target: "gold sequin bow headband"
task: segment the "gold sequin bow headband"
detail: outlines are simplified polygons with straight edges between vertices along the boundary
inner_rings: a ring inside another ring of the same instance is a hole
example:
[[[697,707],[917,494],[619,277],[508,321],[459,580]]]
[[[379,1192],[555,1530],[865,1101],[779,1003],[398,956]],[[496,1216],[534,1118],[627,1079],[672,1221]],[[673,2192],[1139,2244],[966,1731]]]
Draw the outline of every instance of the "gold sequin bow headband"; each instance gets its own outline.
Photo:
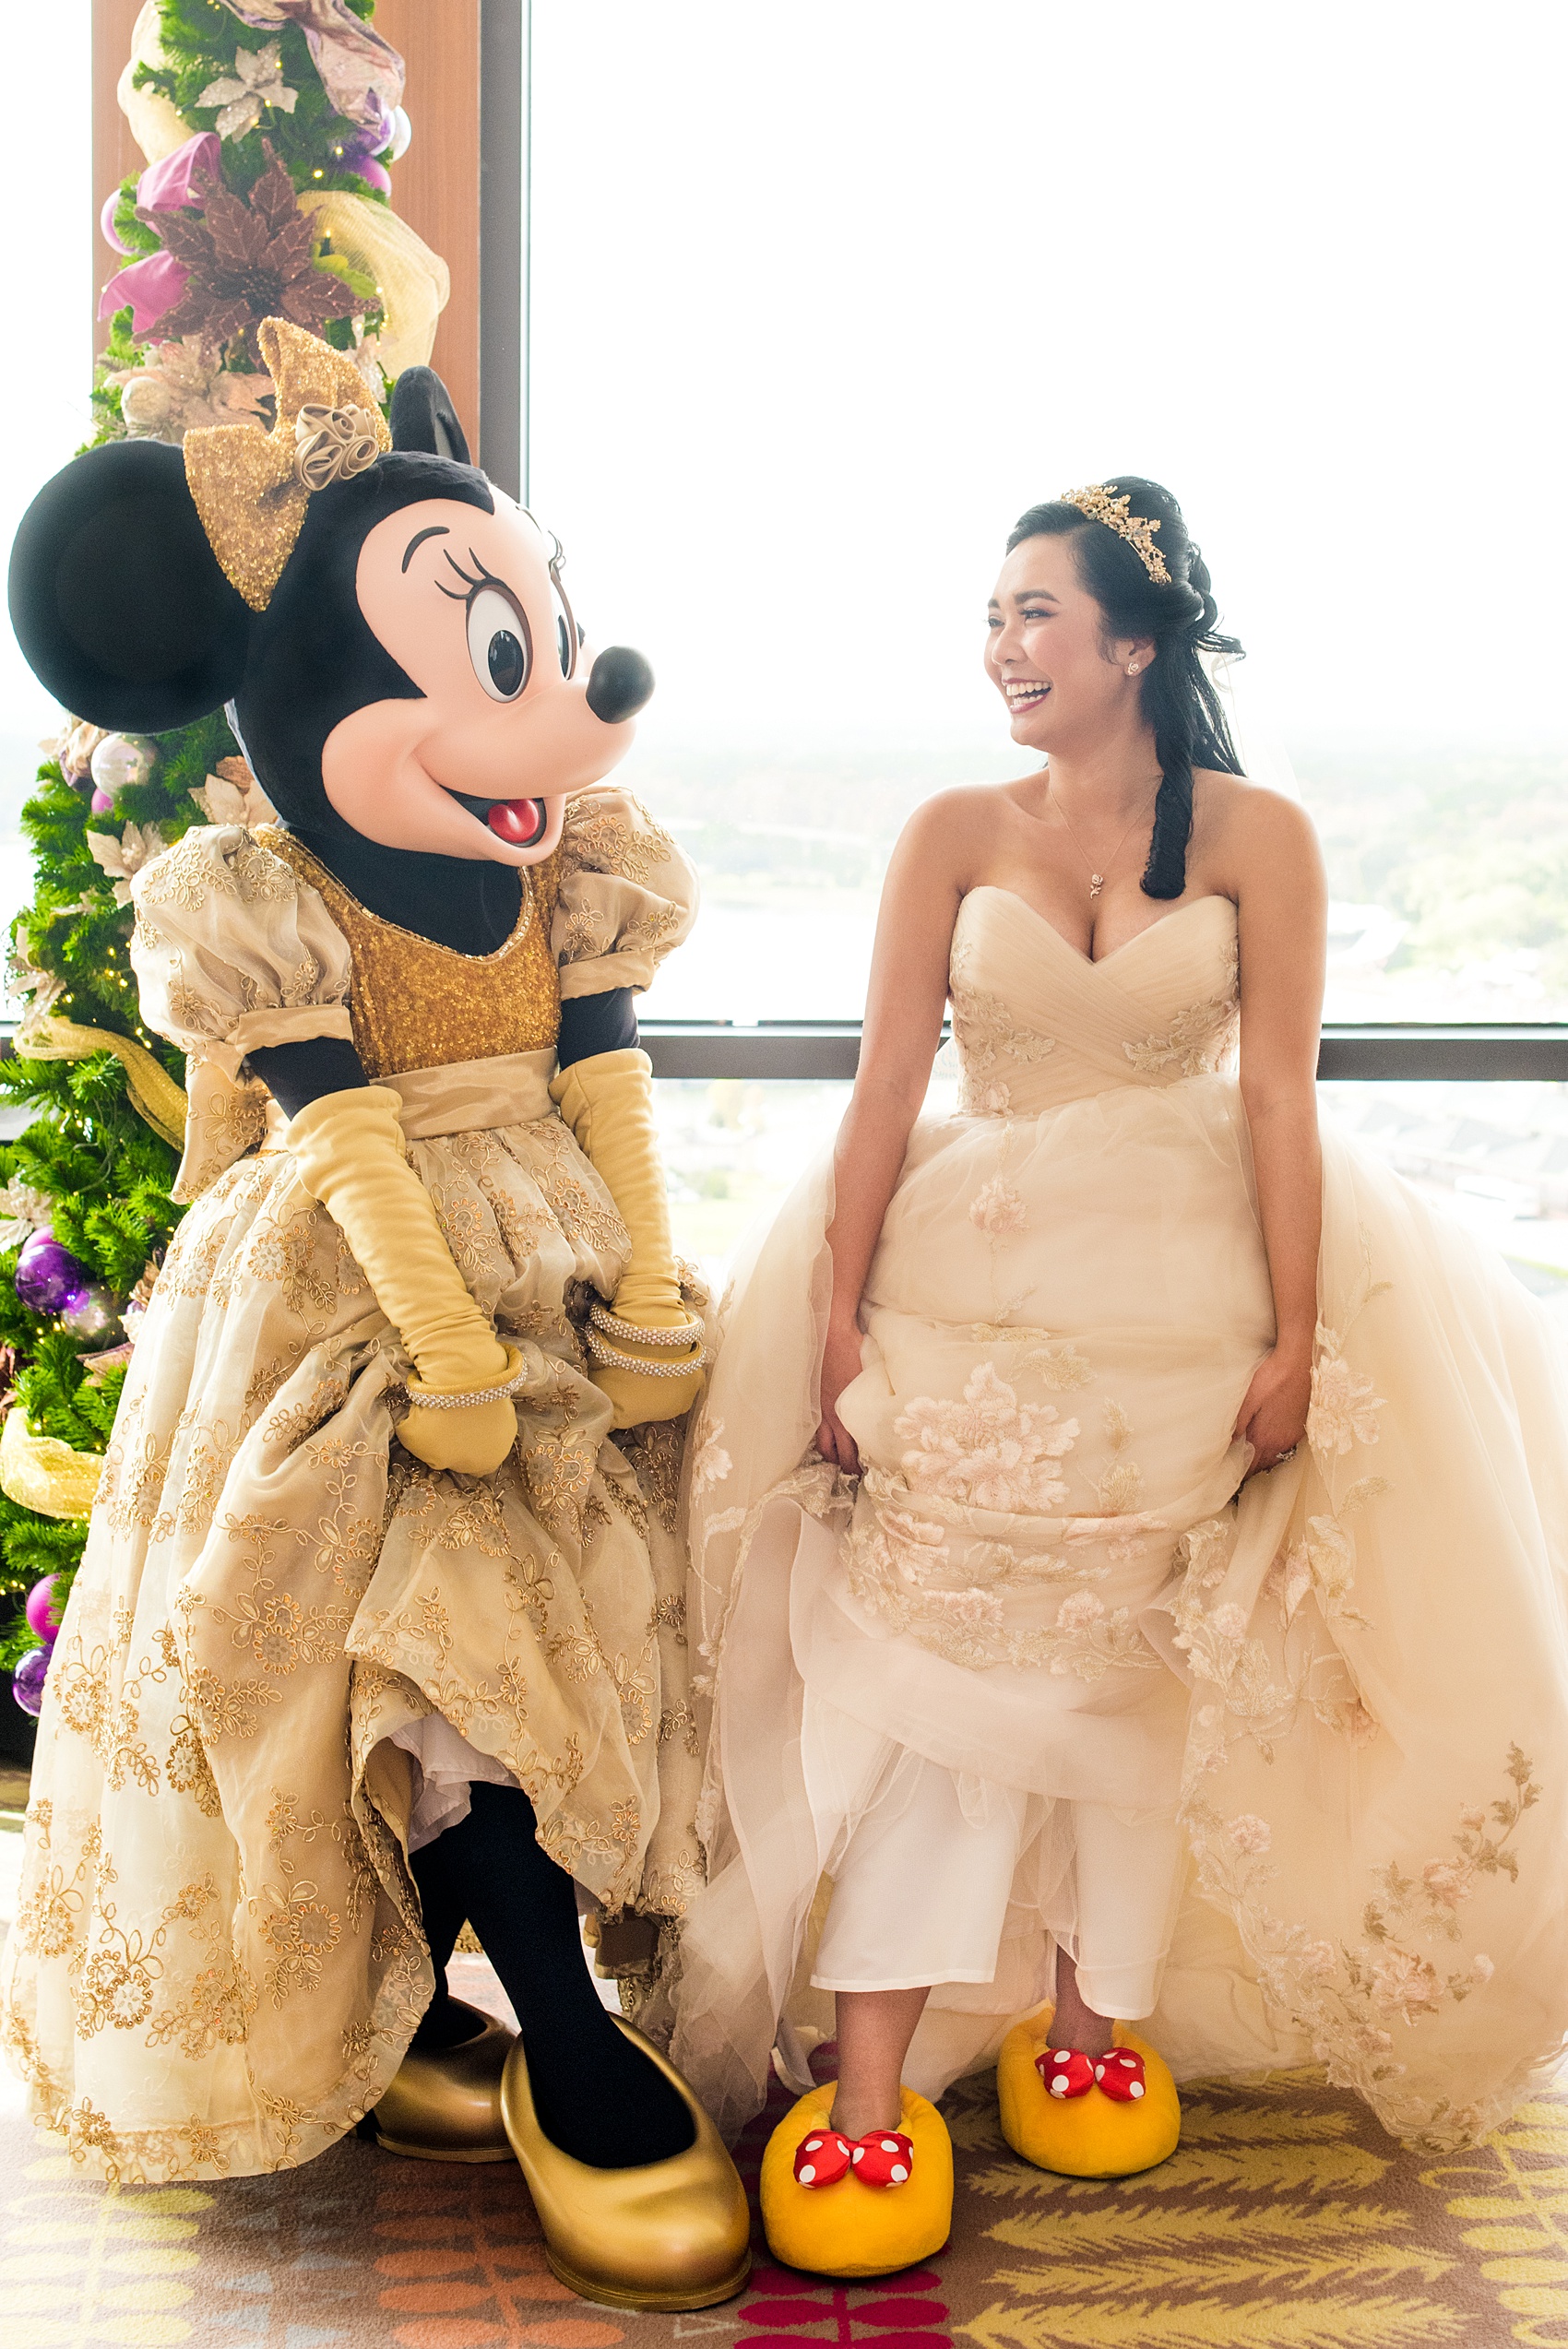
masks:
[[[1095,484],[1062,493],[1060,502],[1074,505],[1089,518],[1106,525],[1133,547],[1152,580],[1160,585],[1170,584],[1170,572],[1152,537],[1160,528],[1160,521],[1131,515],[1129,492],[1115,497],[1104,484]]]
[[[203,528],[224,573],[253,610],[265,611],[295,544],[313,492],[362,470],[391,447],[390,433],[352,360],[286,319],[267,318],[257,328],[257,339],[275,388],[276,420],[268,433],[243,425],[192,430],[183,443],[186,480]]]

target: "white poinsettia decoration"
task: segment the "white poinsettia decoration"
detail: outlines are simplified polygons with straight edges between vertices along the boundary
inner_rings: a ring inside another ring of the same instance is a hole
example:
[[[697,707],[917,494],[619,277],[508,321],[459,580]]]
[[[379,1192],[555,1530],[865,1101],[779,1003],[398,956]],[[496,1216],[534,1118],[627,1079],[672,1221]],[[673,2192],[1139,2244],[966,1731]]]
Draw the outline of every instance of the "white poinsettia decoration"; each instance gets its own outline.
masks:
[[[35,1231],[47,1228],[51,1226],[53,1203],[46,1194],[14,1176],[0,1192],[0,1252],[6,1252],[26,1240]]]
[[[222,77],[208,84],[195,101],[198,107],[220,106],[220,110],[214,128],[221,140],[243,136],[256,125],[264,105],[292,113],[299,92],[282,83],[279,42],[273,40],[255,51],[238,50],[232,77]]]
[[[267,421],[260,403],[272,396],[271,378],[262,374],[226,371],[204,357],[199,336],[149,345],[137,367],[106,374],[103,382],[121,390],[121,417],[128,438],[158,439],[178,445],[188,429],[239,424],[265,430]]]
[[[114,836],[89,829],[85,835],[86,844],[98,865],[113,881],[115,904],[123,906],[130,901],[132,878],[147,864],[161,852],[166,845],[156,823],[142,826],[127,821],[118,840]]]

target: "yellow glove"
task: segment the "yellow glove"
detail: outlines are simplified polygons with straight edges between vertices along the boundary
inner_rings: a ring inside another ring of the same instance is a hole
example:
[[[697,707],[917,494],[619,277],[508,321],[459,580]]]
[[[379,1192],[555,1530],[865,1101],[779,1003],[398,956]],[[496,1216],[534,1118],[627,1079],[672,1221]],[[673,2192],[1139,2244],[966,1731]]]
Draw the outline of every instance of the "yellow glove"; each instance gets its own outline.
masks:
[[[575,1138],[607,1186],[631,1237],[631,1252],[611,1311],[593,1307],[588,1337],[593,1381],[612,1402],[615,1429],[681,1417],[702,1392],[706,1357],[702,1324],[682,1302],[670,1228],[668,1201],[653,1121],[650,1061],[641,1050],[630,1049],[598,1054],[559,1072],[549,1088]],[[659,1344],[652,1333],[670,1332],[677,1342]]]
[[[431,1467],[487,1476],[500,1466],[517,1439],[517,1415],[510,1397],[493,1392],[517,1379],[522,1358],[500,1341],[462,1280],[440,1228],[433,1202],[406,1157],[397,1093],[372,1086],[322,1096],[293,1117],[286,1136],[303,1183],[338,1222],[382,1310],[395,1325],[417,1371],[408,1389],[414,1405],[396,1430],[406,1448]],[[422,1395],[484,1397],[455,1406],[418,1407]]]

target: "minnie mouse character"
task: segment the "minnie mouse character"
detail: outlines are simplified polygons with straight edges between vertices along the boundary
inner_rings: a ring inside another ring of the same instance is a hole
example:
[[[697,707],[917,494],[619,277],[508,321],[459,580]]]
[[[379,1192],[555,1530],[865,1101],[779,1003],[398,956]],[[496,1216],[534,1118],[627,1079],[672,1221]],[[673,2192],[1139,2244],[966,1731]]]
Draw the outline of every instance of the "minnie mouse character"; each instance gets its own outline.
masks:
[[[40,493],[16,539],[10,607],[29,660],[63,703],[102,725],[158,732],[225,706],[279,825],[196,827],[137,876],[134,956],[144,1019],[189,1056],[189,1118],[176,1195],[192,1203],[159,1277],[127,1383],[42,1721],[20,1923],[7,1953],[5,2023],[41,2121],[111,2177],[246,2174],[307,2160],[372,2111],[382,2143],[441,2159],[520,2158],[562,2278],[594,2297],[638,2307],[698,2307],[738,2291],[747,2269],[745,2200],[713,2126],[662,2054],[600,2007],[580,1951],[576,1898],[673,1926],[701,1873],[672,1465],[705,1364],[703,1324],[674,1258],[632,999],[692,921],[695,889],[681,853],[627,794],[598,788],[624,753],[652,677],[636,652],[588,653],[560,585],[560,549],[475,469],[438,378],[416,368],[398,383],[389,434],[348,359],[279,319],[259,332],[276,389],[275,427],[192,431],[183,447],[121,442],[75,460]],[[470,1919],[520,2018],[517,2042],[446,1993],[444,1966]]]

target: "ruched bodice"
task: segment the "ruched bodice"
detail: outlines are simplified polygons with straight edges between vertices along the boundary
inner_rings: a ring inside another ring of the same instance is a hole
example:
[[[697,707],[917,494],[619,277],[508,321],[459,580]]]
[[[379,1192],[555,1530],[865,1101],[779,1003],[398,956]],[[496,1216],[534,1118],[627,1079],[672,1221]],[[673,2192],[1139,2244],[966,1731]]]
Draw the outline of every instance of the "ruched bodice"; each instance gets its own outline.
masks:
[[[965,896],[956,922],[949,967],[954,1034],[962,1073],[961,1109],[969,1115],[1034,1116],[1071,1101],[1125,1086],[1161,1086],[1221,1068],[1233,1051],[1239,1021],[1236,908],[1229,897],[1202,896],[1158,920],[1105,958],[1093,962],[1068,943],[1046,919],[1013,892],[987,884]]]

